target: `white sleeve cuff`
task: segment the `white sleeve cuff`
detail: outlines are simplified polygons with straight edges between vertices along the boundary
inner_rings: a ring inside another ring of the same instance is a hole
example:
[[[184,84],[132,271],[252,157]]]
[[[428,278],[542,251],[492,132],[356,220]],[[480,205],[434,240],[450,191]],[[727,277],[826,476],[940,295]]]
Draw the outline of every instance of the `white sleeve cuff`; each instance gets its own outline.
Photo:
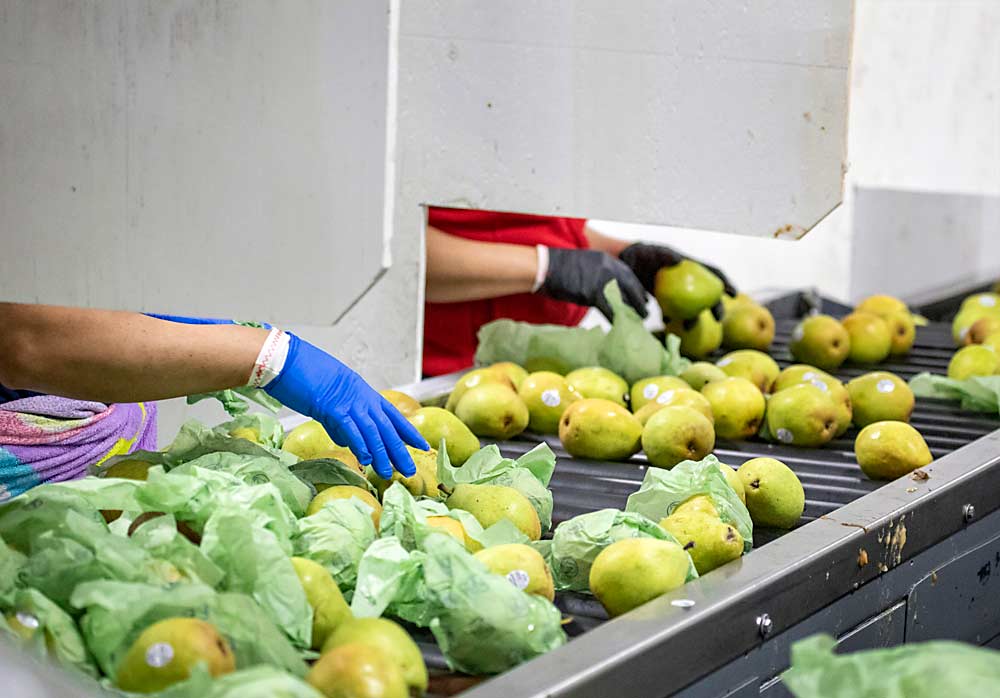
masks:
[[[542,286],[548,274],[549,262],[549,247],[540,244],[536,245],[537,263],[535,278],[531,291],[532,293],[536,293]]]
[[[290,342],[290,335],[274,327],[269,333],[259,353],[248,381],[247,386],[255,388],[261,388],[267,385],[280,374],[284,367],[288,354]]]

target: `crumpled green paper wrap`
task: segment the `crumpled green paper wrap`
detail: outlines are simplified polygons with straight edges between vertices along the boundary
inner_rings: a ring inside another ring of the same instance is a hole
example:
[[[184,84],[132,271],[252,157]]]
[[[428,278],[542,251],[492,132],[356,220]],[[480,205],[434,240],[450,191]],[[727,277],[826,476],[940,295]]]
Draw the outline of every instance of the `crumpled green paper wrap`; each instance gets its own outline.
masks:
[[[27,561],[27,556],[9,546],[0,537],[0,608],[12,604],[18,589],[22,585],[21,572]]]
[[[185,579],[215,587],[221,582],[225,575],[224,571],[217,565],[198,547],[177,530],[175,518],[168,513],[146,521],[136,528],[131,537],[133,543],[154,557],[172,563]]]
[[[488,528],[484,529],[477,519],[469,512],[459,509],[449,509],[443,502],[426,498],[416,500],[416,505],[427,517],[434,516],[447,516],[461,523],[467,536],[485,548],[497,545],[516,543],[529,543],[530,539],[524,534],[508,519],[502,519]]]
[[[23,646],[28,647],[41,656],[49,656],[64,665],[73,667],[92,676],[97,676],[96,669],[75,622],[69,614],[36,589],[19,589],[9,604],[0,604],[0,627],[10,634],[12,639]],[[12,630],[4,619],[5,614],[13,614],[22,625],[37,622],[37,630],[30,640],[24,640]]]
[[[198,468],[223,472],[238,478],[248,485],[272,484],[281,494],[282,499],[295,516],[303,516],[315,493],[314,488],[296,476],[285,464],[267,456],[251,456],[222,452],[206,454],[175,468],[170,472],[174,475],[191,474]]]
[[[674,538],[656,523],[641,514],[608,508],[576,516],[561,523],[555,530],[551,541],[538,541],[532,545],[541,552],[551,567],[556,590],[568,590],[589,593],[589,575],[592,564],[601,551],[613,543],[623,539],[645,537],[676,542]],[[687,581],[697,577],[697,572],[691,562]]]
[[[157,621],[173,617],[196,617],[213,624],[229,642],[234,653],[237,666],[244,669],[266,663],[297,676],[305,675],[306,667],[299,654],[280,629],[275,626],[260,606],[251,597],[237,593],[221,593],[201,584],[181,584],[171,588],[163,588],[142,584],[101,580],[83,583],[74,590],[71,601],[74,607],[85,612],[80,621],[80,628],[94,657],[104,673],[113,678],[121,659],[141,632]]]
[[[187,404],[192,405],[206,399],[217,399],[222,405],[224,410],[231,416],[235,418],[248,413],[251,402],[260,405],[274,413],[278,412],[282,407],[281,403],[262,389],[244,386],[231,389],[187,396]]]
[[[71,488],[47,484],[36,487],[0,506],[0,536],[10,546],[23,553],[29,552],[32,541],[44,533],[51,531],[58,532],[65,523],[67,511],[72,511],[89,522],[104,526],[104,520],[97,508],[90,504],[85,495]]]
[[[934,698],[996,695],[1000,684],[1000,652],[958,642],[942,641],[909,644],[890,648],[863,651],[840,655],[835,653],[836,640],[827,635],[815,635],[792,645],[792,667],[782,675],[782,683],[798,698]]]
[[[625,510],[640,513],[657,522],[669,515],[682,503],[695,495],[708,495],[719,512],[721,520],[734,526],[743,538],[745,554],[752,548],[753,524],[747,509],[720,471],[720,467],[730,467],[720,463],[715,456],[711,455],[700,461],[684,461],[669,470],[651,467],[647,471],[639,490],[628,498]]]
[[[300,678],[269,666],[260,666],[244,669],[215,678],[210,675],[204,665],[198,665],[188,679],[157,694],[159,698],[323,698],[322,694]]]
[[[503,457],[495,443],[487,446],[471,456],[461,467],[452,467],[443,444],[438,450],[438,469],[437,476],[440,483],[450,490],[459,484],[486,484],[513,487],[526,497],[538,514],[543,534],[551,528],[553,502],[552,493],[547,487],[555,467],[556,459],[554,454],[544,442],[515,460]]]
[[[240,428],[248,428],[258,433],[258,441],[269,448],[280,449],[283,443],[285,434],[284,429],[278,419],[269,414],[256,412],[239,415],[230,421],[220,424],[213,430],[227,436],[233,431]]]
[[[366,490],[377,496],[377,492],[373,485],[361,474],[338,459],[323,458],[301,461],[289,467],[290,471],[298,478],[304,482],[308,483],[318,490],[322,486],[338,486],[342,485],[353,486]]]
[[[348,591],[354,587],[361,558],[365,551],[375,540],[377,536],[369,507],[357,498],[329,501],[316,513],[298,520],[292,538],[293,551],[296,556],[310,559],[324,566],[331,574],[342,591]]]
[[[959,401],[963,410],[1000,414],[1000,376],[974,377],[961,381],[929,373],[921,373],[911,379],[908,384],[916,396],[921,397],[936,398]]]
[[[485,365],[505,361],[511,361],[525,367],[528,371],[549,370],[564,374],[578,368],[599,365],[612,370],[631,384],[643,378],[660,375],[678,375],[691,363],[679,354],[680,339],[668,333],[666,348],[645,328],[639,314],[624,302],[616,281],[612,281],[603,289],[614,315],[611,330],[606,334],[599,328],[585,329],[552,325],[536,325],[503,319],[486,324],[478,332],[478,345],[475,358],[476,365]]]

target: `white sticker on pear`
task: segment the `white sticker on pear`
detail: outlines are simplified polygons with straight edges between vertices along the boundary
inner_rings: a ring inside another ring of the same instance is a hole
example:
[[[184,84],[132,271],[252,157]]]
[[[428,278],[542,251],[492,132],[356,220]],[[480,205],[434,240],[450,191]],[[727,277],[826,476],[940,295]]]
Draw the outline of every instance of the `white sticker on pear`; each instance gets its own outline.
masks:
[[[521,590],[526,589],[530,582],[530,577],[526,571],[518,569],[510,571],[506,576],[506,578],[512,585]]]
[[[733,359],[730,357],[724,357],[718,361],[716,365],[719,367],[723,367],[732,363]]]
[[[878,392],[883,393],[889,393],[895,391],[895,385],[893,381],[889,379],[883,379],[877,382],[876,388]]]
[[[809,381],[809,385],[810,384],[819,389],[827,393],[829,389],[825,382],[815,379]]]
[[[32,630],[36,629],[41,625],[37,617],[29,613],[18,611],[15,615],[16,620],[24,627]]]
[[[558,389],[547,389],[541,393],[541,400],[546,406],[553,407],[558,407],[561,401]]]
[[[146,663],[150,666],[156,668],[164,667],[171,662],[174,656],[174,651],[172,647],[169,643],[162,642],[155,643],[148,648],[145,655]]]
[[[780,428],[776,431],[775,435],[780,442],[785,443],[792,443],[794,439],[794,434],[789,430],[784,428]]]
[[[663,405],[667,404],[673,400],[675,393],[676,392],[672,389],[665,391],[659,395],[656,400],[657,403]]]
[[[795,341],[799,341],[803,339],[804,335],[804,329],[802,324],[798,324],[795,328],[792,334],[792,339]]]
[[[653,384],[649,384],[644,387],[642,392],[644,399],[651,400],[656,397],[659,391],[659,386]]]
[[[987,307],[994,307],[996,304],[996,298],[989,296],[982,296],[979,300],[980,305]]]

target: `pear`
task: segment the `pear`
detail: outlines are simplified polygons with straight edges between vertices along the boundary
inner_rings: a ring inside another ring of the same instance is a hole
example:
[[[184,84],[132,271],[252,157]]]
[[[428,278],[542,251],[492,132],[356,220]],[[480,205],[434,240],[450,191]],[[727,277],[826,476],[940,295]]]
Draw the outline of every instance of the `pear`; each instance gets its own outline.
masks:
[[[874,422],[860,431],[855,442],[855,452],[858,463],[865,475],[872,479],[895,479],[931,462],[933,457],[925,441],[919,432],[907,423],[895,421]]]
[[[916,333],[915,323],[912,315],[907,311],[887,314],[881,316],[889,327],[891,340],[890,355],[896,356],[905,354],[909,352],[914,342]]]
[[[608,369],[601,367],[585,367],[573,371],[566,375],[566,380],[582,397],[609,400],[625,406],[630,387],[625,380]]]
[[[502,373],[508,377],[513,384],[516,390],[519,390],[523,381],[530,373],[519,365],[512,362],[500,362],[491,365],[489,368]]]
[[[528,425],[530,412],[524,402],[513,389],[506,385],[498,384],[488,384],[467,390],[455,408],[456,415],[476,435],[505,440],[523,432]]]
[[[794,472],[783,463],[774,458],[753,458],[745,463],[736,471],[743,483],[746,496],[746,504],[754,524],[766,528],[790,529],[798,522],[804,510],[805,498],[803,486]]]
[[[644,425],[653,414],[665,407],[684,406],[692,408],[704,414],[710,422],[714,421],[711,405],[702,394],[687,387],[676,389],[668,389],[660,393],[655,400],[644,405],[636,414],[636,418]]]
[[[563,376],[553,372],[542,371],[529,374],[523,379],[518,390],[519,395],[527,407],[529,414],[528,429],[539,434],[557,434],[560,419],[567,406],[583,398],[568,382]]]
[[[690,407],[676,406],[678,407],[665,407],[651,416],[642,431],[642,447],[650,463],[658,467],[669,468],[685,460],[700,460],[711,453],[715,443],[715,436],[712,424],[703,414]]]
[[[796,360],[829,370],[839,367],[847,357],[850,351],[850,338],[847,331],[839,321],[827,315],[817,315],[805,318],[793,331],[789,349]]]
[[[734,491],[742,503],[746,505],[746,498],[745,489],[742,480],[738,474],[737,470],[725,464],[720,463],[720,470],[730,486]]]
[[[1000,332],[1000,315],[991,315],[982,317],[974,322],[969,328],[968,332],[965,337],[965,344],[982,344],[986,338],[996,333]]]
[[[984,308],[977,306],[970,306],[962,309],[957,313],[952,323],[952,336],[956,346],[963,346],[969,343],[967,338],[971,330],[972,326],[984,318],[997,316],[999,314],[995,310],[988,308]]]
[[[915,405],[915,396],[907,383],[892,373],[879,371],[868,373],[851,380],[847,387],[853,407],[853,422],[859,427],[864,427],[874,422],[890,420],[908,422]]]
[[[740,558],[743,553],[744,542],[742,537],[734,527],[705,512],[689,512],[687,513],[675,513],[661,520],[659,525],[670,533],[690,556],[700,576],[728,562]]]
[[[839,424],[838,408],[827,390],[808,383],[792,386],[772,395],[767,406],[766,417],[768,430],[779,442],[800,446],[817,447],[827,443],[835,437]]]
[[[802,364],[795,364],[787,367],[780,372],[771,389],[776,393],[786,388],[802,383],[808,383],[817,380],[826,383],[832,381],[841,382],[824,371],[813,366]]]
[[[400,391],[394,390],[384,390],[379,393],[402,414],[406,417],[412,417],[422,406],[418,401],[409,395]]]
[[[850,350],[848,356],[849,360],[856,363],[878,363],[885,360],[889,355],[892,345],[892,339],[889,326],[882,317],[869,312],[857,311],[845,317],[841,322],[850,336]]]
[[[947,374],[949,378],[956,380],[965,380],[972,377],[983,377],[996,374],[1000,368],[1000,356],[992,348],[982,345],[969,345],[958,350],[953,356],[948,365]]]
[[[515,586],[527,593],[542,596],[550,601],[554,601],[554,588],[552,575],[542,555],[530,546],[516,543],[492,546],[475,553],[475,557],[481,561],[491,572],[505,577]]]
[[[164,619],[146,628],[133,643],[119,663],[115,677],[117,686],[125,691],[140,693],[155,693],[188,678],[196,665],[202,663],[213,677],[233,672],[235,668],[234,656],[226,639],[210,624],[200,619],[184,617]]]
[[[680,545],[674,542],[652,538],[629,538],[614,542],[599,553],[594,561],[589,574],[589,586],[591,591],[604,607],[610,617],[616,617],[685,584],[692,560]]]
[[[701,311],[711,308],[721,301],[724,288],[722,280],[715,274],[700,264],[691,260],[683,260],[677,264],[659,269],[654,277],[654,295],[660,305],[665,317],[682,320],[696,317]]]
[[[726,373],[713,364],[703,361],[693,363],[680,374],[680,378],[684,380],[692,389],[699,391],[707,384],[714,381],[721,380],[727,377]]]
[[[503,519],[508,519],[531,540],[539,540],[541,533],[540,522],[536,511],[526,497],[517,490],[506,486],[481,484],[458,484],[445,502],[450,509],[461,509],[470,513],[484,528],[488,528]]]
[[[427,690],[428,674],[426,666],[419,648],[411,637],[399,624],[384,618],[356,618],[349,620],[337,627],[323,647],[324,654],[345,646],[360,645],[373,649],[382,657],[398,668],[405,683],[416,695],[422,695]]]
[[[372,509],[371,516],[377,532],[382,508],[378,500],[368,491],[359,487],[344,485],[337,485],[325,489],[317,494],[311,501],[307,508],[306,515],[310,516],[320,511],[325,503],[335,500],[357,498]]]
[[[409,698],[410,691],[399,667],[379,649],[360,643],[352,643],[338,646],[322,654],[306,676],[306,681],[327,698]]]
[[[670,389],[685,388],[690,387],[681,377],[665,376],[650,377],[642,379],[633,384],[630,390],[630,403],[633,413],[637,413],[645,405],[654,400],[663,392]]]
[[[410,477],[405,477],[395,470],[390,480],[385,480],[375,473],[374,469],[368,467],[365,472],[368,480],[376,489],[379,499],[383,497],[385,492],[393,482],[401,482],[406,489],[415,497],[424,496],[434,498],[439,495],[437,475],[437,453],[434,448],[427,451],[421,451],[409,446],[405,446],[413,458],[417,473]]]
[[[334,446],[328,449],[315,453],[313,458],[325,458],[338,460],[360,474],[364,474],[365,470],[351,450],[347,447],[341,446]]]
[[[705,513],[717,518],[719,518],[720,514],[711,497],[707,495],[695,495],[685,500],[673,509],[670,515],[678,514]]]
[[[851,397],[847,388],[835,377],[821,370],[811,366],[801,364],[797,364],[784,369],[774,383],[773,390],[776,393],[784,389],[800,383],[809,383],[822,390],[829,393],[837,407],[837,427],[835,436],[840,436],[848,430],[852,422],[853,410]]]
[[[582,399],[572,404],[563,414],[559,428],[559,438],[565,450],[573,456],[598,460],[624,460],[638,451],[643,427],[639,420],[620,404],[602,399]]]
[[[135,459],[124,459],[113,464],[103,473],[103,477],[110,478],[117,478],[143,481],[147,480],[149,470],[153,464]]]
[[[452,413],[444,409],[436,407],[422,407],[410,420],[427,442],[436,448],[444,438],[446,444],[446,448],[450,462],[456,466],[463,465],[467,459],[481,448],[480,441],[461,420]]]
[[[961,310],[974,309],[997,313],[1000,312],[1000,294],[993,292],[984,292],[971,295],[965,298],[961,305]]]
[[[697,359],[702,358],[712,353],[721,346],[723,334],[722,325],[715,318],[710,310],[705,310],[700,313],[692,326],[686,328],[682,320],[673,320],[666,324],[666,331],[680,338],[680,352],[685,356]]]
[[[775,333],[775,322],[772,314],[766,307],[751,303],[734,305],[726,309],[722,322],[723,336],[723,346],[732,349],[753,349],[765,351],[769,348],[773,341]]]
[[[338,446],[327,433],[322,425],[317,420],[310,420],[294,428],[286,435],[282,445],[282,450],[293,454],[304,460],[309,460],[324,456],[320,455]]]
[[[229,434],[232,438],[241,438],[249,441],[253,443],[260,443],[260,435],[258,429],[247,427],[239,427],[230,431]]]
[[[864,299],[856,306],[855,310],[859,311],[872,313],[881,316],[899,312],[909,313],[907,305],[902,301],[892,296],[886,295],[874,295]]]
[[[992,349],[1000,355],[1000,330],[987,336],[983,341],[981,345]]]
[[[292,557],[290,559],[305,593],[308,602],[313,611],[312,638],[312,649],[319,650],[333,631],[341,624],[352,617],[352,613],[336,583],[329,572],[321,565],[309,559],[298,557]]]
[[[752,349],[745,349],[731,352],[717,361],[715,365],[729,376],[746,378],[756,385],[763,393],[768,393],[781,370],[777,363],[768,354]]]
[[[713,382],[704,386],[701,391],[711,405],[714,418],[714,425],[717,438],[737,440],[749,438],[757,434],[765,414],[766,402],[759,388],[746,378],[730,377],[723,380]]]
[[[464,545],[467,550],[473,550],[469,542],[476,543],[469,538],[465,529],[461,522],[449,516],[439,515],[427,517],[427,524],[431,527],[439,530],[451,536]]]
[[[473,388],[491,384],[499,384],[504,385],[516,391],[516,387],[513,382],[504,371],[495,369],[491,366],[472,370],[463,375],[456,383],[449,395],[446,405],[447,410],[454,412],[465,392]]]

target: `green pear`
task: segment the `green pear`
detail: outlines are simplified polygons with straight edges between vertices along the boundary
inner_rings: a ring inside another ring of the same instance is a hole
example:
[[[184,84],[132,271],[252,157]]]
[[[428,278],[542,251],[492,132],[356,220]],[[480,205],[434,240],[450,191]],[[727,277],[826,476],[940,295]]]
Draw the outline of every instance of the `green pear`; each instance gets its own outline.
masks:
[[[529,413],[528,429],[539,434],[557,434],[560,419],[567,406],[583,398],[568,382],[564,377],[553,372],[542,371],[529,374],[524,378],[518,390],[518,394],[527,406]]]
[[[475,435],[504,440],[509,439],[525,430],[529,421],[529,411],[524,402],[510,386],[501,384],[487,384],[467,390],[456,407],[455,414]]]
[[[485,367],[472,370],[464,374],[459,378],[448,397],[445,408],[453,413],[465,392],[473,388],[491,384],[501,384],[516,390],[513,382],[503,370],[498,370],[492,367]]]
[[[908,422],[915,405],[915,396],[907,383],[892,373],[880,371],[865,374],[850,381],[847,387],[853,407],[853,422],[859,427],[864,427],[874,422],[890,420]]]
[[[305,680],[327,698],[409,698],[411,693],[401,670],[392,659],[384,655],[382,650],[363,643],[351,643],[335,647],[322,654],[307,674]]]
[[[983,341],[981,345],[988,348],[992,349],[1000,355],[1000,330],[987,336]]]
[[[304,461],[322,457],[321,454],[338,446],[327,433],[324,428],[318,421],[310,420],[294,428],[286,435],[282,445],[282,450],[294,454]]]
[[[713,382],[704,386],[701,391],[711,405],[714,418],[714,425],[717,438],[734,440],[747,439],[757,434],[765,414],[766,402],[762,392],[749,380],[739,377],[730,377],[723,380]]]
[[[722,321],[723,337],[723,346],[732,349],[753,349],[765,351],[771,346],[775,333],[775,322],[772,314],[766,307],[751,303],[734,305],[726,310]]]
[[[509,361],[507,362],[501,362],[493,364],[489,367],[495,371],[499,371],[507,376],[513,384],[515,388],[519,390],[522,382],[530,373],[519,365]]]
[[[700,576],[724,564],[742,556],[744,544],[742,537],[734,527],[705,512],[690,512],[686,513],[675,513],[660,521],[659,525],[670,533],[690,556]]]
[[[993,292],[983,292],[968,296],[963,301],[959,310],[975,309],[995,313],[1000,313],[1000,294]]]
[[[368,467],[365,471],[367,479],[377,489],[379,500],[383,497],[385,492],[393,482],[400,482],[415,497],[424,496],[434,498],[439,496],[437,472],[437,451],[433,448],[427,451],[421,451],[409,446],[405,446],[413,458],[417,473],[410,477],[405,477],[395,470],[390,480],[385,480],[375,473],[374,468]]]
[[[418,695],[422,695],[427,690],[428,680],[428,672],[421,651],[409,634],[399,624],[384,618],[353,618],[339,625],[330,636],[323,647],[323,654],[342,647],[353,645],[361,645],[371,648],[393,665],[398,668],[406,685]]]
[[[766,416],[768,432],[782,443],[800,446],[817,447],[827,443],[835,437],[839,424],[838,407],[825,387],[821,388],[809,382],[792,386],[772,395],[767,405]]]
[[[856,311],[867,312],[882,316],[900,312],[909,312],[907,305],[902,301],[892,296],[886,295],[873,295],[862,300],[855,308]]]
[[[154,464],[136,459],[125,459],[116,462],[109,467],[103,472],[103,477],[110,478],[117,478],[144,481],[147,480],[149,468]]]
[[[721,324],[715,318],[710,310],[705,310],[697,316],[695,323],[689,328],[685,328],[683,320],[673,320],[666,324],[666,331],[680,338],[680,352],[685,356],[697,359],[705,357],[718,349],[721,345],[723,333]]]
[[[995,317],[999,314],[993,309],[980,307],[975,305],[963,308],[956,315],[952,323],[952,336],[956,346],[963,346],[969,343],[967,336],[973,326],[979,321],[984,318],[991,317]]]
[[[882,317],[865,311],[855,311],[841,321],[850,338],[850,350],[848,356],[849,360],[856,363],[878,363],[885,360],[889,356],[892,346],[892,339],[889,326]]]
[[[234,656],[227,641],[214,626],[200,619],[184,617],[165,619],[151,625],[142,632],[127,651],[118,665],[115,680],[118,687],[125,691],[139,693],[154,693],[165,689],[188,678],[197,664],[202,664],[213,677],[233,672],[235,668]]]
[[[665,317],[682,320],[695,317],[702,311],[713,307],[722,299],[724,284],[718,276],[700,264],[691,260],[684,260],[675,265],[661,268],[656,274],[654,280],[654,295],[660,305]]]
[[[783,463],[774,458],[753,458],[745,463],[736,471],[744,485],[747,507],[754,525],[766,528],[790,529],[798,522],[804,510],[805,497],[802,485],[795,473]]]
[[[412,417],[422,406],[419,401],[407,394],[396,390],[383,390],[379,393],[402,414],[406,417]]]
[[[834,318],[827,315],[816,315],[807,318],[797,325],[793,332],[789,348],[795,360],[829,370],[839,367],[850,353],[850,337],[843,325]]]
[[[290,559],[305,593],[308,602],[313,611],[312,638],[311,649],[320,650],[332,632],[343,623],[352,617],[352,613],[335,581],[326,569],[315,561],[299,557],[292,557]]]
[[[654,400],[663,392],[670,389],[683,388],[689,387],[687,383],[679,377],[673,376],[656,376],[642,379],[633,384],[630,390],[630,403],[633,413],[637,413],[645,405]]]
[[[742,480],[738,474],[737,470],[725,464],[720,464],[720,470],[730,486],[734,491],[742,503],[746,505],[746,498],[745,489]]]
[[[817,368],[802,364],[798,364],[787,367],[780,373],[772,388],[775,393],[797,384],[806,383],[810,384],[829,393],[837,407],[837,427],[835,436],[840,436],[848,430],[852,422],[853,411],[851,395],[846,387],[835,377]]]
[[[672,515],[676,514],[705,513],[717,518],[719,518],[720,514],[713,500],[710,496],[702,494],[690,497],[679,504],[668,514]]]
[[[871,479],[895,479],[931,462],[933,457],[925,441],[919,432],[907,423],[895,421],[884,421],[868,424],[858,435],[855,442],[855,452],[857,461],[863,472]]]
[[[589,586],[591,591],[604,607],[610,617],[615,617],[625,613],[685,584],[692,560],[681,546],[675,542],[650,538],[629,538],[614,542],[599,553],[594,561],[589,574]]]
[[[559,438],[565,450],[573,456],[598,460],[623,460],[638,452],[643,427],[637,418],[618,403],[600,399],[582,399],[572,404],[563,414],[559,427]]]
[[[527,593],[542,596],[550,601],[554,601],[554,587],[551,571],[540,553],[528,545],[515,543],[491,546],[475,553],[475,557],[481,561],[491,572],[505,577],[514,585]]]
[[[538,540],[541,534],[540,523],[537,513],[527,498],[517,490],[508,486],[477,484],[458,484],[446,501],[448,509],[461,509],[470,513],[484,528],[488,528],[503,519],[508,519],[531,540]]]
[[[690,388],[686,387],[668,389],[660,393],[655,400],[644,405],[644,406],[634,414],[644,427],[650,417],[664,407],[683,406],[692,408],[702,413],[712,423],[714,419],[711,406],[707,399],[700,393]]]
[[[727,374],[712,363],[703,361],[693,362],[693,363],[680,374],[680,378],[684,380],[692,389],[699,391],[708,383],[726,378]]]
[[[989,315],[976,320],[969,328],[969,330],[965,337],[965,344],[981,344],[985,341],[987,337],[1000,332],[1000,315]]]
[[[972,377],[984,377],[996,374],[1000,365],[1000,356],[992,348],[982,345],[969,345],[958,350],[953,356],[948,365],[947,374],[949,378],[956,380],[965,380]]]
[[[764,393],[768,393],[781,370],[777,363],[768,355],[760,351],[749,349],[744,349],[728,353],[717,361],[715,365],[729,376],[746,378],[756,385]]]
[[[566,380],[582,397],[609,400],[625,407],[629,389],[628,383],[622,378],[608,369],[601,367],[585,367],[573,371],[566,375]]]
[[[911,313],[907,311],[887,314],[882,317],[889,327],[891,339],[890,355],[895,356],[907,354],[912,347],[915,340],[916,332],[915,322]]]
[[[359,487],[346,485],[338,485],[325,488],[312,499],[306,510],[306,515],[310,516],[320,511],[327,502],[343,499],[358,499],[372,509],[371,515],[376,531],[378,530],[382,508],[378,500],[367,490]]]
[[[449,459],[453,465],[460,466],[481,448],[480,441],[463,422],[452,413],[444,409],[436,407],[422,407],[410,420],[428,443],[437,447],[444,438]]]
[[[641,440],[643,450],[651,464],[658,467],[669,468],[685,460],[700,460],[712,452],[715,442],[715,436],[712,424],[703,414],[690,407],[678,406],[663,408],[651,416],[643,429]]]

